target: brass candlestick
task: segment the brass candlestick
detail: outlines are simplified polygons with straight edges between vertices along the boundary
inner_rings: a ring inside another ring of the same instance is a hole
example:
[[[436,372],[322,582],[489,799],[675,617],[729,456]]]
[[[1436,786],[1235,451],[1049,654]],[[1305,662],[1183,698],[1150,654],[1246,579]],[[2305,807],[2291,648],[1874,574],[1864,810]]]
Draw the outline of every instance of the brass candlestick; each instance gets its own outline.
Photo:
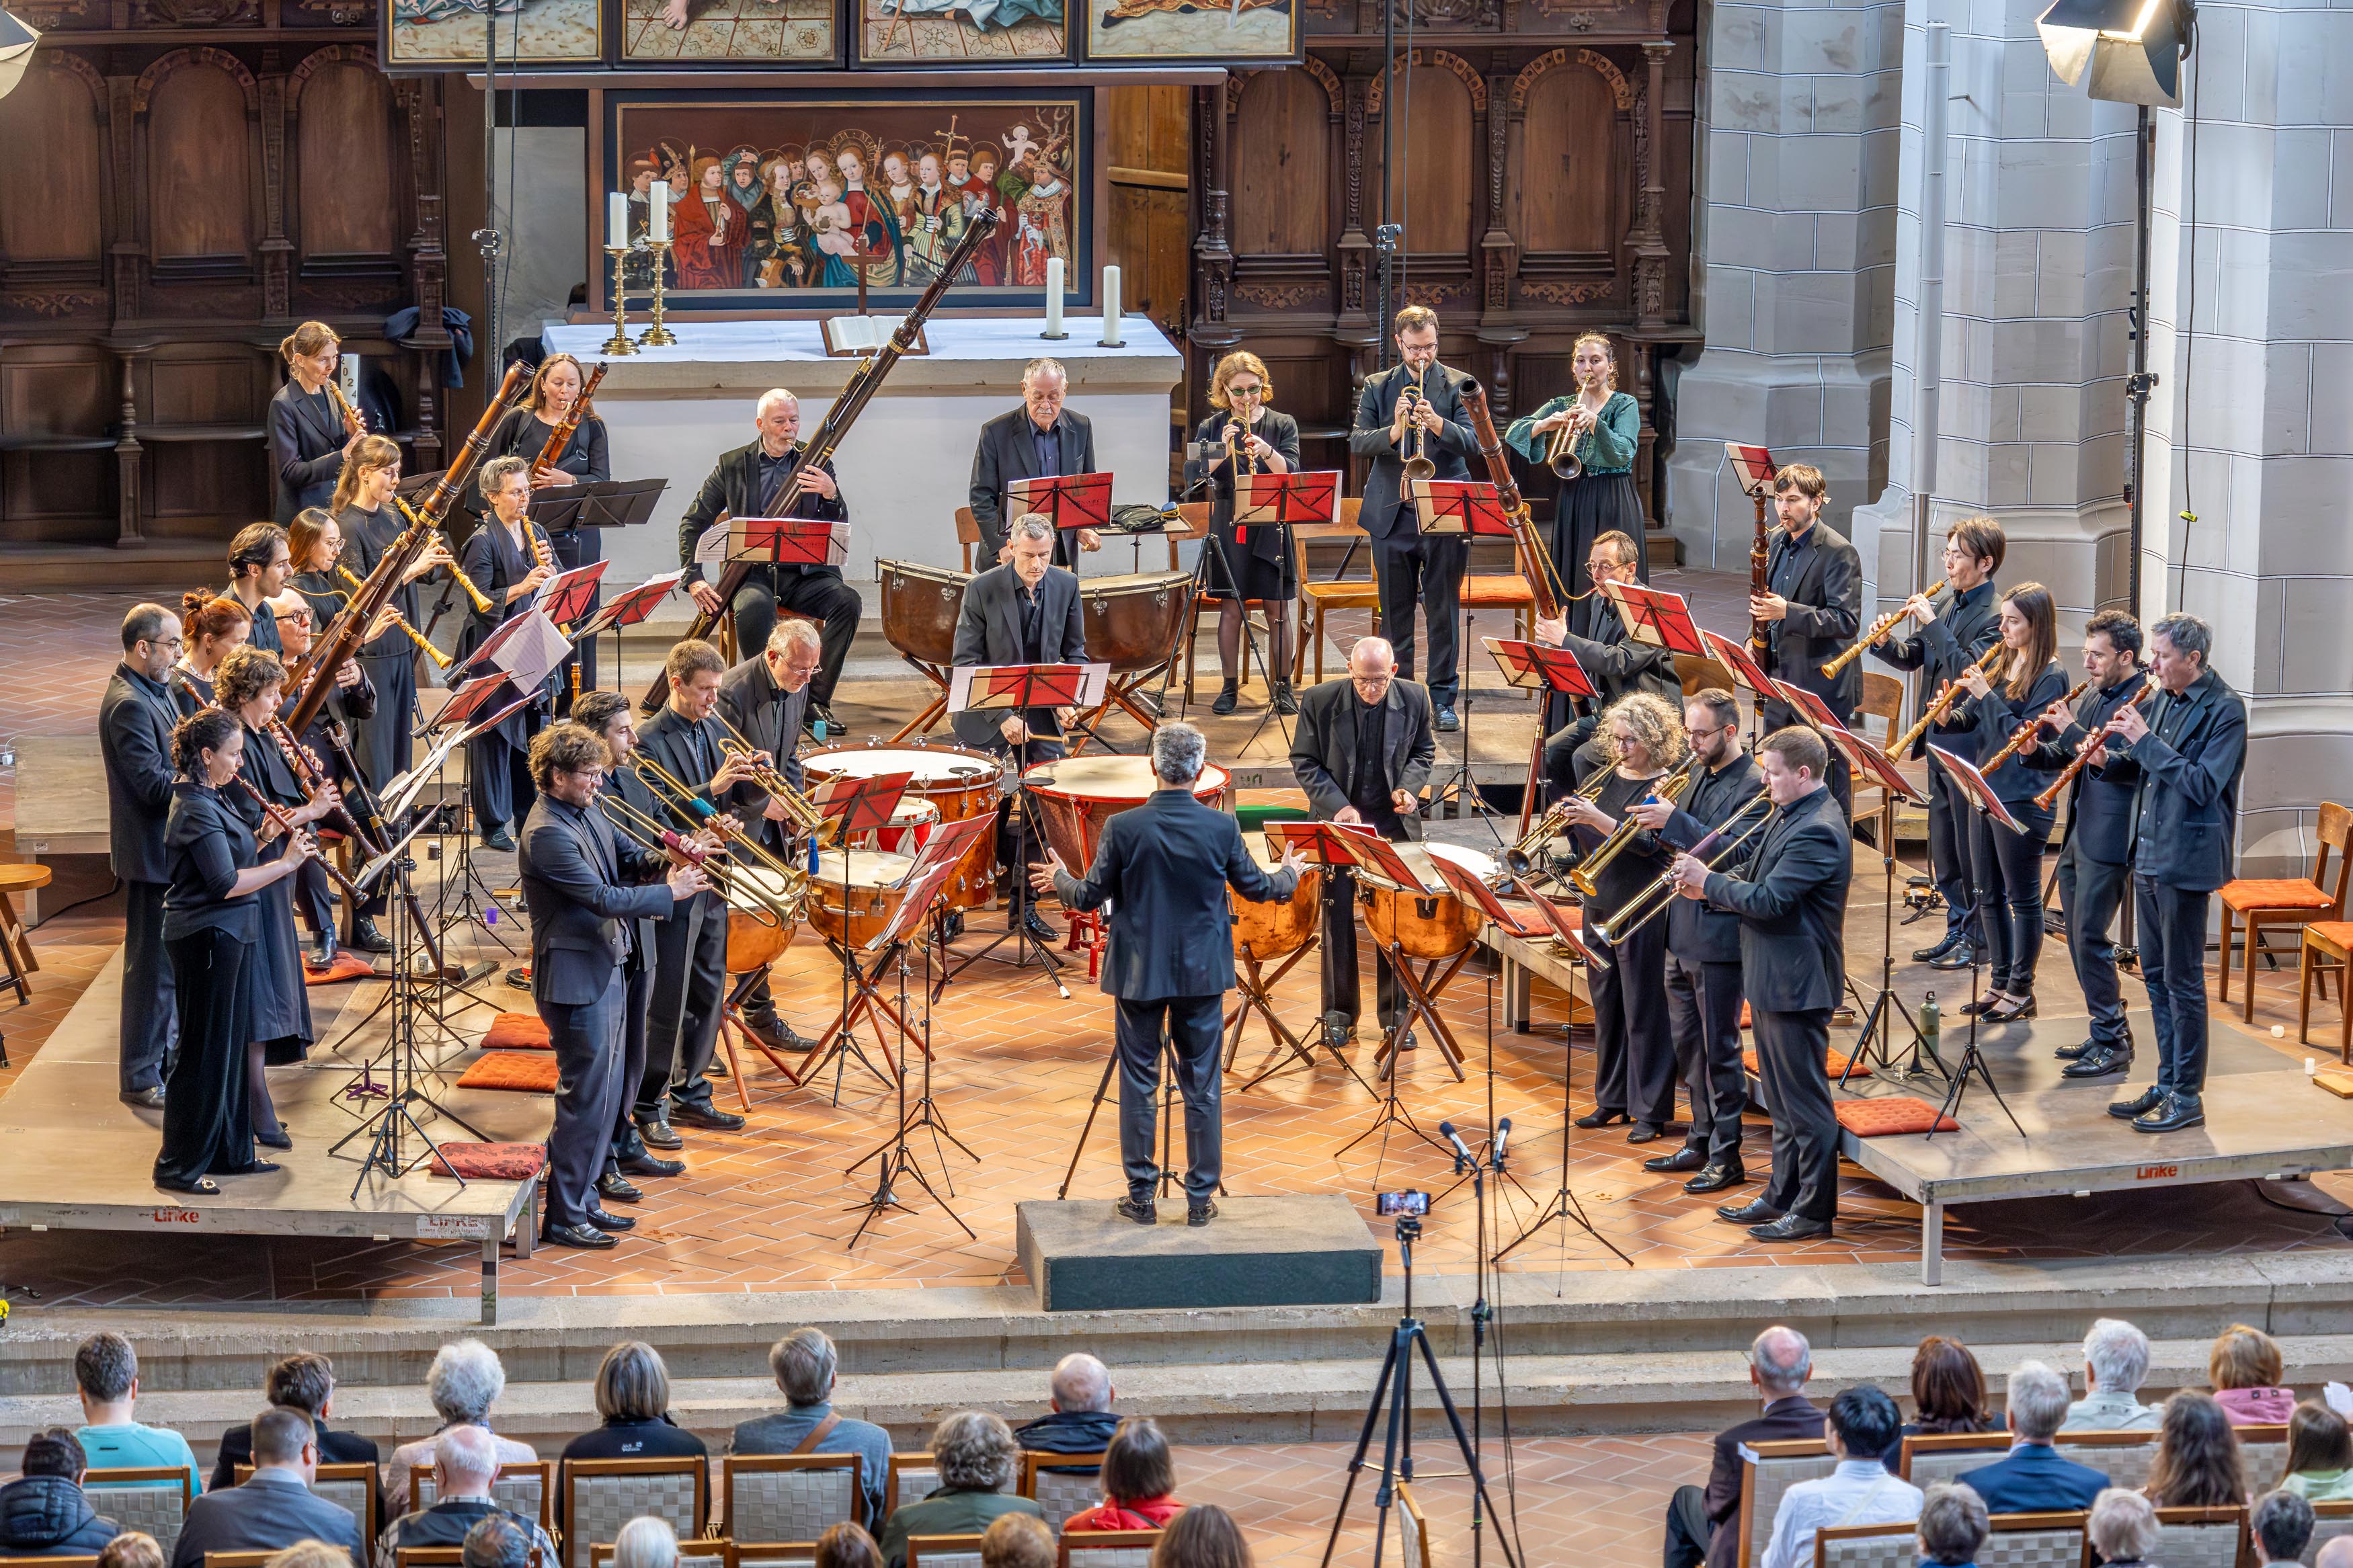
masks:
[[[652,275],[651,325],[636,340],[641,347],[673,345],[678,340],[664,325],[666,261],[671,247],[669,240],[649,240],[646,243],[654,253]]]
[[[600,347],[600,352],[608,357],[638,353],[638,348],[626,331],[625,264],[632,247],[626,245],[605,247],[612,260],[613,282],[614,332]]]

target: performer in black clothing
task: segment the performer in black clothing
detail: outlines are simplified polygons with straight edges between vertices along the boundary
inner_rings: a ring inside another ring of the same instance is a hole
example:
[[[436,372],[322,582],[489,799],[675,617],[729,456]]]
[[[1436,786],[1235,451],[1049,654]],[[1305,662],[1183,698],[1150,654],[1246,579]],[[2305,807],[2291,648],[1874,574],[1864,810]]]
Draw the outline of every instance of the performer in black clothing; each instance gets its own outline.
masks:
[[[121,627],[124,656],[108,684],[99,714],[99,737],[108,788],[111,866],[125,889],[125,932],[119,1034],[121,1098],[140,1110],[163,1109],[163,1067],[171,1054],[175,1014],[172,969],[163,935],[165,895],[172,875],[164,838],[175,773],[170,740],[180,717],[164,680],[184,643],[175,617],[163,605],[143,602],[131,609]]]
[[[1410,304],[1397,313],[1393,327],[1401,363],[1366,379],[1349,439],[1351,453],[1368,461],[1358,520],[1372,539],[1378,590],[1380,629],[1394,649],[1398,674],[1408,680],[1415,676],[1415,609],[1418,604],[1427,617],[1430,646],[1428,685],[1440,731],[1457,727],[1453,706],[1459,683],[1457,613],[1469,542],[1464,537],[1422,537],[1415,502],[1404,493],[1404,462],[1419,456],[1435,464],[1434,479],[1469,479],[1467,459],[1477,451],[1477,437],[1461,406],[1461,377],[1438,363],[1439,317],[1427,307]]]
[[[1720,1218],[1748,1226],[1752,1237],[1773,1242],[1828,1237],[1835,1216],[1840,1133],[1830,1094],[1826,1064],[1829,1022],[1843,988],[1843,920],[1852,866],[1850,828],[1820,778],[1827,761],[1824,741],[1809,729],[1791,727],[1772,732],[1759,746],[1759,761],[1777,816],[1752,841],[1745,871],[1736,875],[1687,854],[1677,857],[1672,870],[1683,897],[1699,897],[1740,917],[1741,961],[1767,1108],[1773,1120],[1773,1172],[1762,1196],[1746,1205],[1720,1206]]]
[[[228,556],[230,581],[224,596],[233,599],[253,617],[248,645],[273,653],[283,652],[272,615],[266,607],[268,602],[285,589],[293,569],[286,529],[273,523],[256,523],[240,530],[231,542]]]
[[[1814,465],[1799,463],[1784,466],[1775,477],[1775,501],[1780,526],[1770,534],[1767,593],[1750,596],[1750,617],[1766,624],[1767,642],[1762,663],[1767,672],[1783,682],[1819,696],[1840,723],[1851,726],[1860,698],[1862,674],[1856,660],[1833,676],[1824,677],[1820,668],[1853,641],[1861,627],[1862,576],[1857,552],[1845,538],[1820,519],[1830,499],[1824,476]],[[1842,810],[1852,806],[1852,780],[1843,753],[1831,750],[1829,786]],[[1806,721],[1788,705],[1775,699],[1759,702],[1758,721],[1767,731]]]
[[[2043,933],[2042,861],[2054,814],[2032,799],[2045,780],[2014,757],[1986,777],[1994,794],[2026,829],[2022,835],[1996,825],[1981,812],[1970,809],[1972,885],[1990,964],[1989,989],[1974,1004],[1962,1004],[1963,1015],[1974,1005],[1985,1023],[1999,1024],[2035,1016],[2033,981]],[[1962,676],[1977,716],[1977,752],[1981,759],[1997,754],[2019,726],[2063,699],[2070,682],[2057,659],[2055,604],[2049,589],[2031,582],[2015,584],[2001,595],[1999,637],[2010,654],[1998,668],[2000,685],[1971,667]]]
[[[1588,968],[1596,1038],[1595,1109],[1577,1121],[1588,1130],[1631,1121],[1628,1142],[1653,1142],[1673,1119],[1677,1051],[1667,1010],[1652,1004],[1666,982],[1666,933],[1660,921],[1650,921],[1614,942],[1599,943],[1604,961]],[[1635,805],[1656,798],[1664,774],[1682,764],[1689,751],[1678,707],[1647,692],[1631,692],[1612,704],[1602,716],[1599,731],[1615,765],[1595,798],[1571,797],[1567,820],[1591,850],[1615,832]],[[1612,916],[1668,867],[1672,851],[1648,827],[1638,826],[1601,869],[1588,908],[1599,920]]]
[[[839,732],[829,705],[862,614],[859,595],[843,582],[839,567],[771,563],[754,566],[728,605],[694,557],[702,536],[723,518],[786,516],[832,521],[847,521],[849,514],[829,459],[809,466],[802,479],[802,492],[786,507],[783,499],[786,484],[803,462],[797,399],[789,392],[775,388],[763,395],[756,407],[756,441],[722,455],[681,522],[679,539],[684,586],[706,614],[733,614],[737,655],[749,658],[766,647],[781,609],[822,623],[824,657],[812,686],[808,712]]]
[[[2110,931],[2127,889],[2131,854],[2131,814],[2139,769],[2119,754],[2102,765],[2079,770],[2070,788],[2067,826],[2056,873],[2071,958],[2090,1014],[2090,1035],[2080,1043],[2057,1047],[2053,1054],[2069,1062],[2062,1076],[2090,1079],[2124,1071],[2133,1059],[2133,1040],[2125,1011]],[[2050,739],[2021,754],[2020,761],[2043,776],[2063,770],[2122,707],[2142,690],[2147,677],[2139,661],[2143,637],[2138,621],[2120,609],[2094,614],[2084,633],[2084,668],[2089,689],[2072,709],[2055,702],[2042,717]]]
[[[213,678],[221,660],[237,648],[248,645],[254,616],[234,599],[215,595],[202,589],[184,593],[181,628],[183,646],[182,658],[168,669],[165,683],[178,714],[185,718],[214,703]]]
[[[1435,753],[1431,695],[1417,683],[1395,679],[1393,652],[1385,639],[1366,637],[1352,646],[1347,677],[1313,688],[1303,699],[1292,749],[1291,763],[1314,820],[1370,825],[1392,842],[1421,838],[1419,792],[1428,783]],[[1361,1012],[1355,879],[1345,868],[1325,867],[1321,896],[1323,946],[1322,999],[1324,1028],[1335,1040],[1353,1034]],[[1386,951],[1376,948],[1377,1017],[1384,1032],[1397,1024],[1406,1009],[1404,995]],[[1400,1037],[1402,1049],[1414,1044],[1409,1031]]]
[[[1112,817],[1084,880],[1074,878],[1053,851],[1029,872],[1037,892],[1054,891],[1066,909],[1083,911],[1112,904],[1101,988],[1115,999],[1121,1087],[1121,1152],[1128,1192],[1117,1212],[1138,1224],[1155,1224],[1158,1170],[1155,1135],[1164,1037],[1175,1045],[1177,1079],[1186,1105],[1187,1224],[1200,1226],[1214,1218],[1222,1167],[1219,1082],[1223,995],[1234,984],[1228,887],[1254,902],[1288,899],[1305,866],[1293,851],[1270,876],[1248,852],[1234,817],[1195,799],[1191,789],[1206,760],[1206,742],[1198,728],[1169,722],[1155,729],[1151,744],[1156,788],[1142,808]]]
[[[1080,475],[1098,471],[1091,420],[1063,406],[1068,382],[1063,365],[1050,358],[1039,358],[1025,366],[1021,381],[1023,405],[984,423],[976,442],[968,492],[969,503],[981,536],[975,561],[982,568],[1009,561],[1010,522],[1020,514],[1008,510],[1006,486],[1015,479]],[[1082,528],[1056,539],[1053,563],[1076,571],[1078,553],[1101,549],[1099,531]]]
[[[577,360],[559,352],[541,362],[524,403],[506,415],[493,431],[483,457],[516,456],[533,465],[529,479],[534,494],[563,490],[582,481],[599,482],[611,479],[607,427],[593,410],[582,416],[554,465],[540,465],[539,458],[578,402],[586,381]],[[567,571],[602,559],[600,530],[576,527],[546,531],[545,537],[562,568]],[[571,670],[576,660],[583,691],[597,687],[595,638],[579,643],[555,672],[557,710],[568,714],[571,707]],[[588,601],[591,612],[601,603],[601,587]]]
[[[798,791],[806,781],[796,753],[812,679],[823,655],[818,627],[805,620],[784,620],[774,628],[765,650],[738,664],[723,677],[716,709]],[[777,1012],[766,971],[763,971],[744,997],[739,1015],[745,1028],[778,1052],[807,1052],[818,1043],[797,1034]],[[738,790],[741,804],[761,842],[787,864],[806,864],[806,851],[794,847],[789,822],[770,813],[771,796],[755,782],[747,780]]]
[[[1698,1195],[1744,1183],[1740,1118],[1747,1098],[1742,1055],[1739,923],[1736,916],[1701,901],[1677,898],[1664,914],[1666,1003],[1679,1068],[1693,1112],[1683,1150],[1645,1161],[1644,1169],[1659,1173],[1697,1172],[1684,1189]],[[1763,773],[1740,745],[1740,713],[1732,691],[1709,687],[1683,703],[1684,732],[1702,766],[1679,805],[1663,801],[1635,804],[1627,812],[1676,852],[1690,853],[1710,832],[1726,828],[1719,843],[1731,841],[1765,811]]]
[[[372,786],[375,781],[350,778],[327,734],[330,725],[341,725],[345,735],[373,716],[379,705],[378,695],[361,661],[346,658],[335,670],[336,688],[298,740],[308,748],[322,776],[333,777],[339,790],[348,797],[355,794],[354,784]],[[297,882],[296,900],[316,945],[310,964],[323,969],[333,961],[338,940],[323,860],[306,867]],[[314,612],[306,595],[291,587],[272,602],[288,660],[301,658],[308,652],[315,634]],[[347,945],[363,952],[389,952],[393,948],[373,921],[386,907],[388,879],[379,879],[359,909],[347,911],[351,927]],[[322,513],[311,509],[302,515],[319,518],[332,535],[333,524]]]
[[[355,444],[329,506],[342,542],[341,566],[364,583],[405,528],[394,500],[401,474],[401,451],[390,438],[370,435]],[[396,626],[362,644],[356,657],[379,696],[375,713],[355,727],[353,755],[373,784],[382,786],[409,771],[414,756],[412,739],[417,707],[417,644]],[[405,574],[390,602],[409,627],[424,635],[438,613],[426,610],[427,595],[417,584],[428,573],[459,566],[437,534]],[[343,590],[350,586],[338,576],[333,585]],[[456,589],[445,584],[443,598]]]
[[[1631,692],[1646,692],[1675,706],[1683,691],[1671,650],[1632,639],[1613,603],[1598,593],[1570,608],[1565,617],[1535,621],[1537,639],[1572,651],[1599,692],[1599,702],[1547,736],[1543,753],[1548,795],[1555,800],[1574,791],[1597,769],[1611,763],[1609,748],[1597,732],[1600,715]],[[1637,579],[1640,549],[1630,535],[1611,531],[1596,538],[1586,565],[1590,579],[1631,583]]]
[[[2232,877],[2232,837],[2246,748],[2247,705],[2209,666],[2212,629],[2198,616],[2180,614],[2158,620],[2150,627],[2150,668],[2163,689],[2147,711],[2127,701],[2108,721],[2102,742],[2106,761],[2129,760],[2139,769],[2134,805],[2133,870],[2143,973],[2158,1055],[2156,1085],[2107,1109],[2145,1133],[2167,1132],[2201,1125],[2208,1026],[2204,959],[2210,899]]]
[[[280,1167],[255,1159],[248,1106],[248,1043],[254,1032],[254,980],[248,966],[260,942],[262,920],[254,894],[286,879],[315,848],[300,834],[277,859],[260,864],[254,830],[221,792],[238,773],[247,734],[235,715],[208,708],[180,722],[172,736],[175,780],[164,836],[169,874],[163,933],[173,968],[179,1039],[165,1092],[162,1144],[153,1167],[153,1184],[169,1191],[213,1194],[220,1190],[209,1176],[268,1173]]]
[[[1922,706],[1986,653],[2000,635],[1994,577],[2006,552],[2006,538],[1999,522],[1986,516],[1957,521],[1947,531],[1943,560],[1945,587],[1933,596],[1915,593],[1905,603],[1903,613],[1918,623],[1918,631],[1907,637],[1892,631],[1871,650],[1879,658],[1900,669],[1924,672],[1915,703]],[[1929,847],[1936,886],[1946,905],[1947,931],[1941,942],[1914,952],[1914,959],[1939,969],[1967,969],[1981,959],[1985,942],[1974,916],[1967,804],[1941,768],[1930,768]],[[1919,742],[1912,755],[1923,758],[1931,742],[1972,763],[1978,760],[1975,714],[1959,703]]]
[[[1253,353],[1240,352],[1225,355],[1213,373],[1208,397],[1215,412],[1199,425],[1185,469],[1186,493],[1192,496],[1205,481],[1211,485],[1211,521],[1219,545],[1208,556],[1205,591],[1220,600],[1218,637],[1224,682],[1211,710],[1222,716],[1238,707],[1240,681],[1246,677],[1241,642],[1249,601],[1265,605],[1271,635],[1264,657],[1271,685],[1271,700],[1279,712],[1296,713],[1297,706],[1290,686],[1293,602],[1299,587],[1290,528],[1281,524],[1237,528],[1233,521],[1237,472],[1282,475],[1301,468],[1300,445],[1296,420],[1266,406],[1273,393],[1264,363]],[[1240,582],[1239,594],[1228,581],[1229,572]]]
[[[275,489],[273,521],[284,526],[301,508],[326,504],[353,438],[326,386],[335,374],[341,342],[331,328],[316,321],[304,322],[279,344],[290,378],[273,394],[267,416],[267,450]]]
[[[506,456],[482,465],[479,489],[492,509],[463,547],[462,570],[491,604],[489,614],[471,614],[460,640],[459,654],[470,654],[501,626],[526,613],[538,589],[557,574],[554,566],[541,560],[527,518],[530,487],[527,459]],[[507,825],[526,816],[533,789],[528,761],[529,738],[543,726],[542,702],[534,702],[508,716],[491,731],[467,742],[470,784],[477,833],[484,846],[504,851],[515,847]]]

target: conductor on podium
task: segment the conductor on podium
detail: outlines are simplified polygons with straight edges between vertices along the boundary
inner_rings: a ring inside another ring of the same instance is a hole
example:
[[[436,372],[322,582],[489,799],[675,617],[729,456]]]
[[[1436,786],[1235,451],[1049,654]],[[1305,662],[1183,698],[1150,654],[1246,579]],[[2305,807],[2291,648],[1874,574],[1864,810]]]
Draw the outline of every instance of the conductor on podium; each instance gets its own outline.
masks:
[[[1054,892],[1067,909],[1083,911],[1112,904],[1101,987],[1115,999],[1123,1162],[1129,1192],[1117,1212],[1137,1224],[1157,1224],[1155,1133],[1164,1032],[1175,1047],[1177,1080],[1186,1106],[1187,1224],[1200,1226],[1214,1217],[1221,1172],[1220,1055],[1223,996],[1235,982],[1228,887],[1255,903],[1288,899],[1296,888],[1304,863],[1290,852],[1271,875],[1249,854],[1235,818],[1194,798],[1192,788],[1205,763],[1206,742],[1198,728],[1170,722],[1155,730],[1151,755],[1156,787],[1143,806],[1111,817],[1085,879],[1076,879],[1050,850],[1049,863],[1029,868],[1035,890]]]

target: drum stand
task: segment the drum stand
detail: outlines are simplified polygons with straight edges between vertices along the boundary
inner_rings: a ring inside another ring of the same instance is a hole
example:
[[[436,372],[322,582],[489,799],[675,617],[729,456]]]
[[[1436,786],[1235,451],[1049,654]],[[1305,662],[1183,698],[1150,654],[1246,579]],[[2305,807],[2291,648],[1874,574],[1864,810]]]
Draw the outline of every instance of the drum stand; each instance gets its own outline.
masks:
[[[1254,660],[1268,687],[1267,709],[1236,755],[1245,752],[1271,718],[1277,718],[1287,746],[1292,739],[1292,727],[1274,709],[1275,677],[1251,622],[1245,600],[1242,604],[1242,631],[1245,646],[1245,670]],[[1207,566],[1214,552],[1228,588],[1239,593],[1239,583],[1227,560],[1214,526],[1203,535],[1188,588],[1188,606],[1198,606],[1208,579]],[[1189,607],[1170,644],[1153,705],[1164,717],[1167,711],[1167,691],[1188,637],[1198,638],[1198,609]],[[1189,712],[1190,690],[1179,703],[1179,719]],[[1294,630],[1294,637],[1304,637],[1303,624]]]
[[[1246,944],[1240,956],[1241,970],[1237,984],[1242,1000],[1226,1024],[1230,1034],[1225,1068],[1232,1071],[1251,1008],[1257,1007],[1277,1044],[1289,1049],[1290,1058],[1271,1059],[1236,1092],[1245,1092],[1296,1062],[1312,1069],[1316,1061],[1312,1047],[1287,1028],[1275,1015],[1271,1003],[1271,989],[1299,963],[1320,946],[1320,934],[1311,933],[1306,942],[1282,960],[1271,974],[1264,973],[1255,953]],[[1309,1037],[1367,1091],[1378,1095],[1318,1026]]]
[[[893,1183],[902,1176],[911,1178],[972,1240],[977,1236],[930,1183],[909,1145],[909,1135],[919,1128],[930,1131],[943,1171],[942,1184],[952,1197],[954,1190],[940,1142],[943,1137],[977,1163],[978,1157],[957,1139],[939,1114],[932,1093],[930,1034],[931,1016],[928,1002],[922,1034],[917,1041],[923,1058],[923,1092],[912,1108],[906,1099],[906,1074],[898,1075],[899,1118],[892,1137],[846,1168],[845,1174],[881,1156],[876,1190],[865,1200],[846,1212],[863,1212],[865,1216],[847,1245],[852,1251],[869,1226],[889,1210],[911,1214],[913,1209],[897,1196]],[[905,942],[895,942],[885,955],[886,964],[895,956],[898,971],[899,1014],[903,1016],[907,999]],[[925,944],[926,968],[925,996],[933,996],[930,973],[934,951],[938,945],[936,928],[942,915],[935,906],[929,916],[935,940]]]

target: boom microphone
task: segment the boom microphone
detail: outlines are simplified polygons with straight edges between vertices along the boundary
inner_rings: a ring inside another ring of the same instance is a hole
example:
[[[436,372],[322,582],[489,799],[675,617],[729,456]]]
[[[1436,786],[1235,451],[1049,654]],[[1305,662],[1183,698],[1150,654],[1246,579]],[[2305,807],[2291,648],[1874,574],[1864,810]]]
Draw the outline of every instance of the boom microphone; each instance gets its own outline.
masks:
[[[1507,1144],[1512,1126],[1510,1118],[1504,1118],[1498,1123],[1493,1151],[1493,1161],[1496,1167],[1501,1168],[1504,1163]]]
[[[1475,1159],[1451,1121],[1441,1121],[1439,1127],[1440,1133],[1450,1143],[1459,1158],[1467,1163],[1475,1163]]]

